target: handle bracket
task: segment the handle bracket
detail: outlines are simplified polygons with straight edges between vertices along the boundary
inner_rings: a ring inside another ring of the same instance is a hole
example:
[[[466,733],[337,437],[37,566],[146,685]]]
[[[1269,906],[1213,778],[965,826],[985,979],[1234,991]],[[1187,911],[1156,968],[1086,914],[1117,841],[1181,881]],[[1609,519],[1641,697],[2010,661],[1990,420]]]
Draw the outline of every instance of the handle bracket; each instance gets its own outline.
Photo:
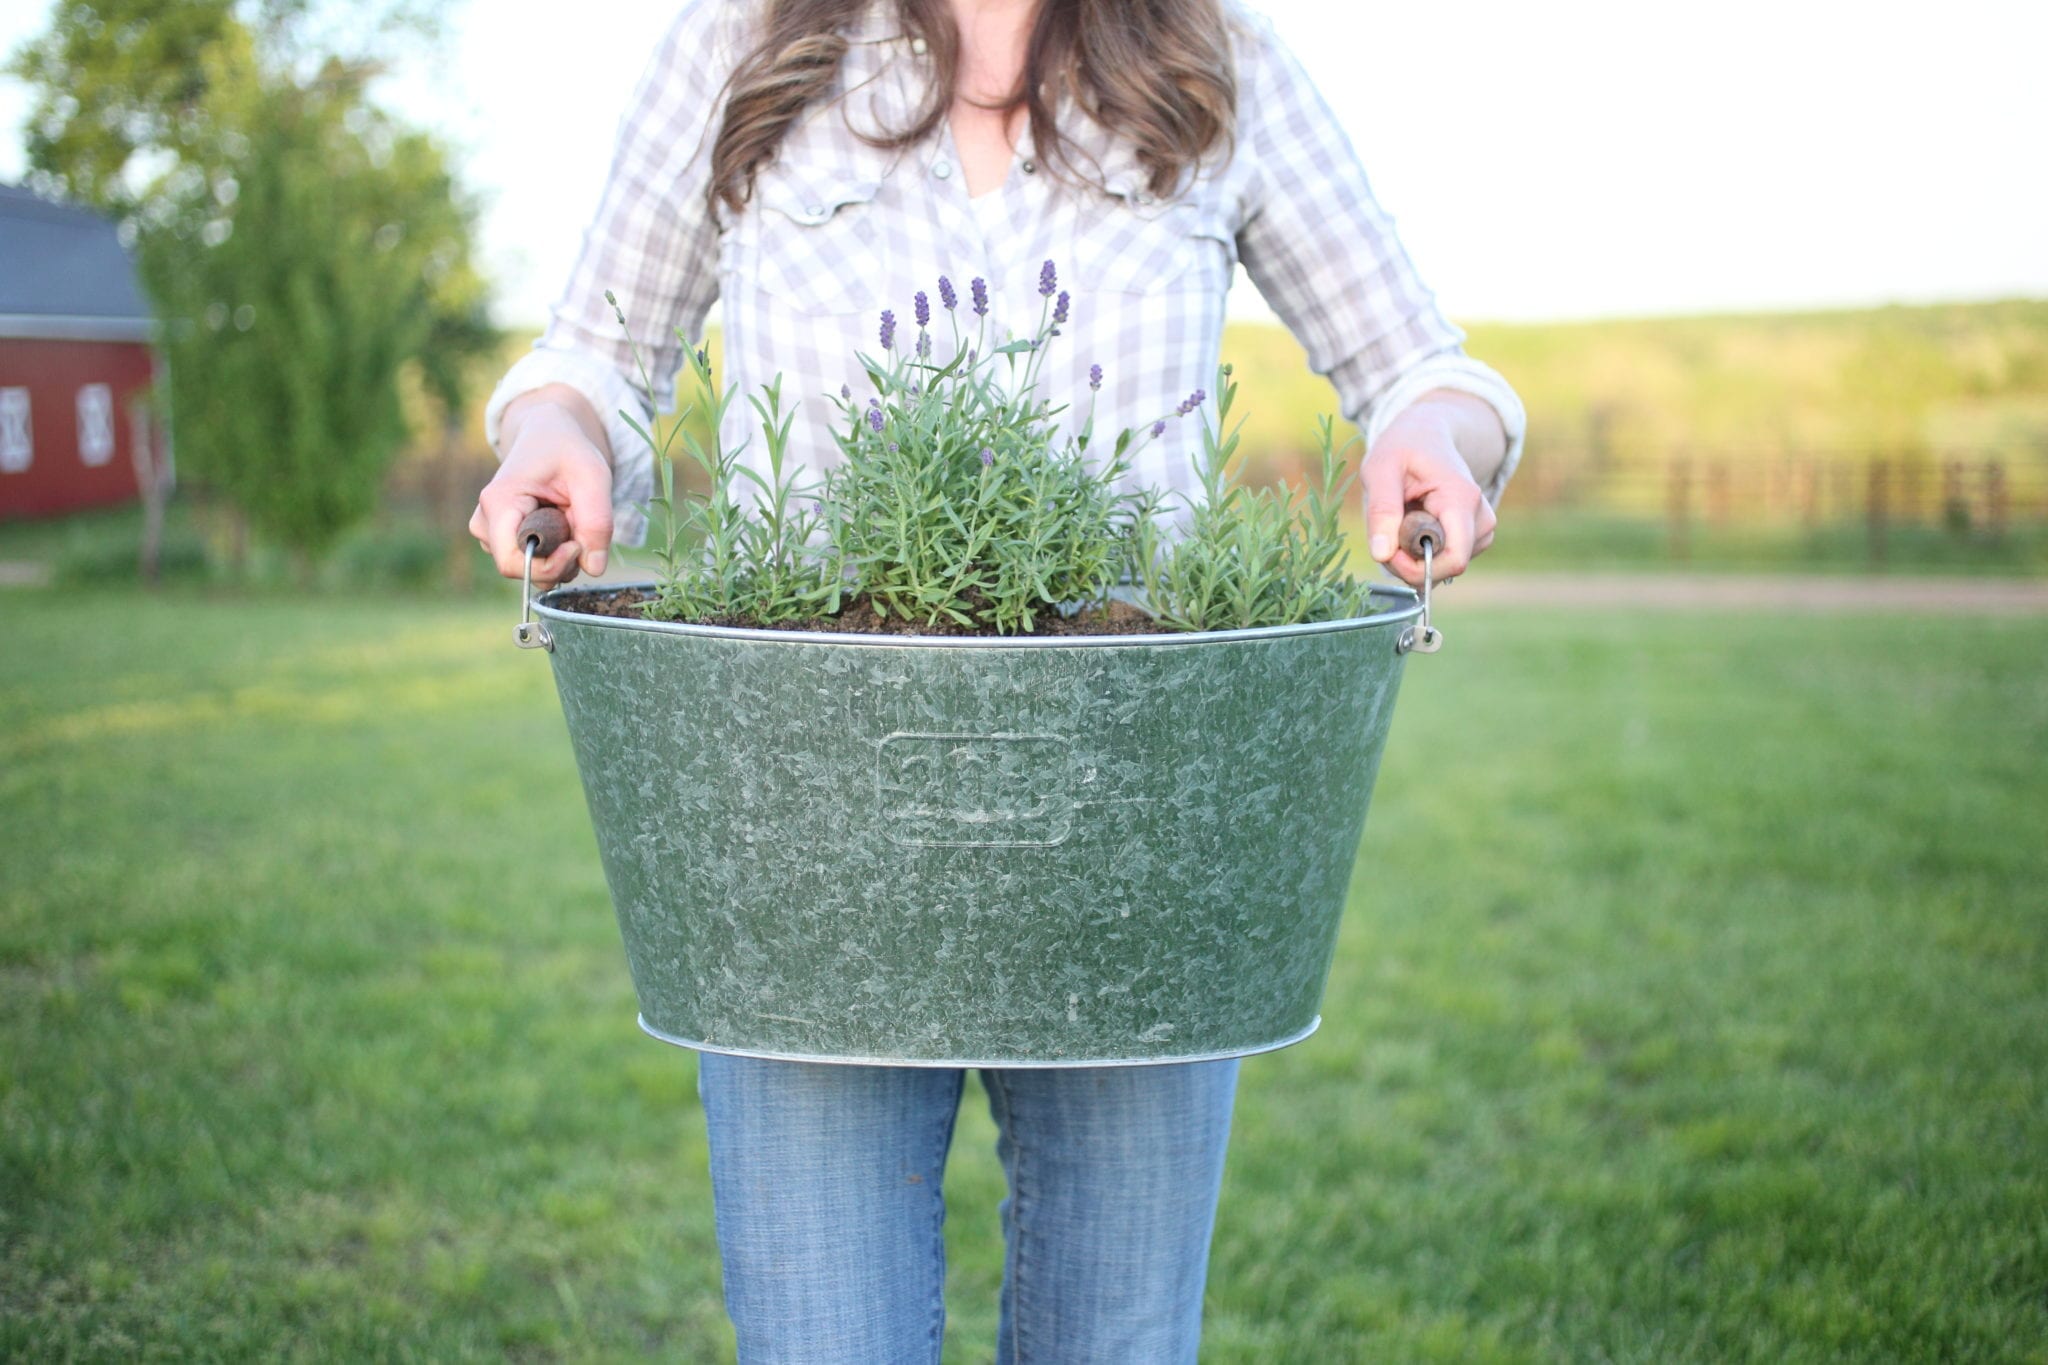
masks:
[[[1423,561],[1424,575],[1420,590],[1421,614],[1417,622],[1403,630],[1396,643],[1396,654],[1416,653],[1433,654],[1442,649],[1443,635],[1431,622],[1431,591],[1433,580],[1433,552],[1444,541],[1444,533],[1440,523],[1427,512],[1417,509],[1406,514],[1401,525],[1399,538],[1402,548]]]
[[[553,641],[545,620],[534,620],[532,613],[533,601],[532,566],[540,537],[531,534],[524,541],[524,564],[522,590],[522,618],[515,628],[515,642],[520,649],[541,649],[553,652]]]

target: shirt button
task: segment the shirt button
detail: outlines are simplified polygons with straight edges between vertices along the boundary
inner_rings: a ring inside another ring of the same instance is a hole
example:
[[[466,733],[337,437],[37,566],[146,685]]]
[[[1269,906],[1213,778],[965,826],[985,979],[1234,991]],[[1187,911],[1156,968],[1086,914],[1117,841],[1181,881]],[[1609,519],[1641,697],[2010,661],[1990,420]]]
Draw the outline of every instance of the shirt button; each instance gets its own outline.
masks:
[[[913,54],[921,56],[926,54],[928,46],[926,40],[921,37],[917,37],[912,40],[910,47]]]
[[[944,160],[939,160],[932,165],[932,173],[938,178],[943,180],[950,177],[952,170],[950,163]]]

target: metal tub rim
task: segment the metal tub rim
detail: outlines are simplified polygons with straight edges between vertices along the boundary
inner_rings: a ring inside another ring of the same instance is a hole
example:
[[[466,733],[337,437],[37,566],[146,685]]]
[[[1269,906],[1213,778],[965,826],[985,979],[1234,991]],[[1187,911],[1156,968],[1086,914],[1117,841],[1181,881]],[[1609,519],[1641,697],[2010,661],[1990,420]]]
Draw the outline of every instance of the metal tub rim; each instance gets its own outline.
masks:
[[[1422,602],[1415,590],[1399,585],[1371,585],[1370,596],[1396,604],[1367,616],[1330,621],[1206,631],[1178,631],[1140,634],[967,636],[815,631],[670,622],[599,615],[564,609],[557,600],[589,592],[653,588],[652,580],[556,587],[532,602],[533,611],[551,622],[579,626],[622,629],[670,635],[775,643],[869,647],[966,649],[1039,648],[1138,648],[1156,646],[1243,643],[1352,630],[1381,628],[1414,620],[1421,615]]]
[[[727,1045],[687,1039],[654,1027],[642,1011],[636,1016],[639,1029],[651,1039],[689,1050],[756,1059],[840,1066],[882,1066],[931,1069],[987,1070],[1036,1070],[1149,1066],[1237,1059],[1281,1050],[1306,1040],[1319,1030],[1323,1017],[1318,1011],[1306,1027],[1278,1039],[1199,1053],[1067,1060],[1023,1059],[999,1060],[904,1058],[803,1053]]]

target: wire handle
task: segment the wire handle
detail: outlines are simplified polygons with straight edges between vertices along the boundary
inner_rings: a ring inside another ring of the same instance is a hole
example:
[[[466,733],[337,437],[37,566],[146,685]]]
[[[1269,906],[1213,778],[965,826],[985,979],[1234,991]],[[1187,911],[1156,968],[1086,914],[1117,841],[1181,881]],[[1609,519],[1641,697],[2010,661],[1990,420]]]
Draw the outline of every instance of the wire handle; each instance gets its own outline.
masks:
[[[537,555],[544,559],[569,539],[570,529],[566,516],[560,508],[544,504],[537,507],[524,518],[516,531],[524,554],[521,620],[515,629],[515,641],[519,648],[553,650],[553,640],[545,622],[533,620],[532,564]]]
[[[1404,631],[1396,643],[1397,653],[1436,653],[1442,648],[1442,633],[1431,624],[1431,590],[1433,578],[1433,553],[1445,543],[1445,533],[1439,521],[1427,511],[1418,509],[1407,512],[1400,526],[1398,536],[1400,548],[1423,562],[1424,576],[1420,591],[1421,615],[1418,622]]]

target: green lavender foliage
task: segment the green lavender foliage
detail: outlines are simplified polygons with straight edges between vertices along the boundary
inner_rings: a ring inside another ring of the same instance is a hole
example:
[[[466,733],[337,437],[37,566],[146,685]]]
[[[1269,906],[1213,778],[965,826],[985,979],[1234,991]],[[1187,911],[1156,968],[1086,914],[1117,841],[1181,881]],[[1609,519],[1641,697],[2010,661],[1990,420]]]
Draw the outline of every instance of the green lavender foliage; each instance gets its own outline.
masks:
[[[641,607],[650,618],[685,621],[736,619],[762,625],[834,613],[840,609],[843,576],[835,549],[815,537],[823,522],[817,510],[803,508],[812,485],[799,483],[786,458],[791,416],[782,409],[780,376],[751,400],[768,453],[767,476],[740,462],[741,447],[725,450],[720,435],[723,419],[736,394],[736,385],[720,390],[712,379],[708,350],[681,335],[712,436],[708,446],[686,425],[694,404],[656,434],[629,413],[620,414],[652,451],[658,491],[648,506],[655,555],[660,566],[655,596]],[[701,495],[678,489],[672,451],[679,436],[685,456],[705,474],[709,490]],[[761,490],[761,511],[749,511],[733,497],[735,475],[749,479]],[[653,391],[642,354],[627,332],[644,386]],[[613,295],[606,293],[623,328],[627,325]]]
[[[880,614],[1010,633],[1031,631],[1039,615],[1062,605],[1102,603],[1131,563],[1133,526],[1147,500],[1115,486],[1129,468],[1122,449],[1098,469],[1087,462],[1085,436],[1062,443],[1055,438],[1059,408],[1035,395],[1047,342],[1058,333],[1048,304],[1035,337],[983,350],[983,327],[963,336],[953,309],[952,355],[940,362],[930,330],[920,325],[911,346],[894,348],[894,317],[885,314],[883,354],[858,357],[876,391],[864,406],[848,391],[839,400],[846,429],[837,436],[845,459],[827,474],[825,508],[854,585]]]
[[[1345,619],[1370,613],[1370,587],[1348,574],[1339,514],[1353,481],[1327,415],[1318,419],[1321,455],[1317,479],[1302,490],[1244,487],[1231,470],[1242,424],[1229,425],[1237,387],[1226,364],[1219,371],[1217,425],[1204,424],[1200,498],[1188,500],[1186,532],[1171,538],[1161,528],[1167,493],[1121,488],[1134,450],[1201,406],[1199,390],[1170,414],[1118,435],[1109,458],[1092,460],[1093,410],[1072,439],[1058,440],[1060,406],[1037,395],[1044,356],[1071,306],[1048,261],[1040,278],[1044,307],[1034,336],[989,347],[983,286],[976,280],[974,318],[964,326],[951,284],[939,282],[951,356],[938,360],[929,302],[919,294],[915,335],[899,350],[894,313],[882,313],[880,354],[856,356],[874,391],[863,404],[847,386],[839,394],[841,462],[818,483],[800,483],[785,461],[792,417],[782,407],[780,375],[751,400],[768,454],[766,477],[723,448],[718,434],[737,388],[716,389],[705,349],[686,345],[713,437],[707,447],[679,418],[659,434],[622,413],[653,453],[659,492],[649,507],[661,577],[645,614],[666,620],[774,623],[833,614],[862,594],[879,615],[1001,633],[1031,632],[1043,613],[1103,604],[1122,581],[1139,586],[1145,607],[1170,628],[1201,631]],[[703,495],[678,491],[672,450],[677,440],[709,484]],[[736,476],[759,488],[758,508],[746,509],[732,496]],[[653,390],[637,345],[632,347],[644,385]]]
[[[1320,455],[1317,476],[1298,500],[1284,480],[1275,488],[1251,488],[1238,483],[1230,467],[1242,428],[1228,424],[1237,389],[1228,364],[1219,368],[1217,424],[1211,427],[1205,418],[1200,500],[1190,503],[1188,532],[1173,541],[1162,538],[1156,518],[1144,518],[1135,525],[1136,564],[1147,607],[1165,624],[1188,631],[1248,628],[1352,618],[1371,612],[1370,586],[1349,575],[1339,514],[1355,475],[1346,471],[1346,456],[1355,441],[1336,447],[1331,417],[1318,416]]]

